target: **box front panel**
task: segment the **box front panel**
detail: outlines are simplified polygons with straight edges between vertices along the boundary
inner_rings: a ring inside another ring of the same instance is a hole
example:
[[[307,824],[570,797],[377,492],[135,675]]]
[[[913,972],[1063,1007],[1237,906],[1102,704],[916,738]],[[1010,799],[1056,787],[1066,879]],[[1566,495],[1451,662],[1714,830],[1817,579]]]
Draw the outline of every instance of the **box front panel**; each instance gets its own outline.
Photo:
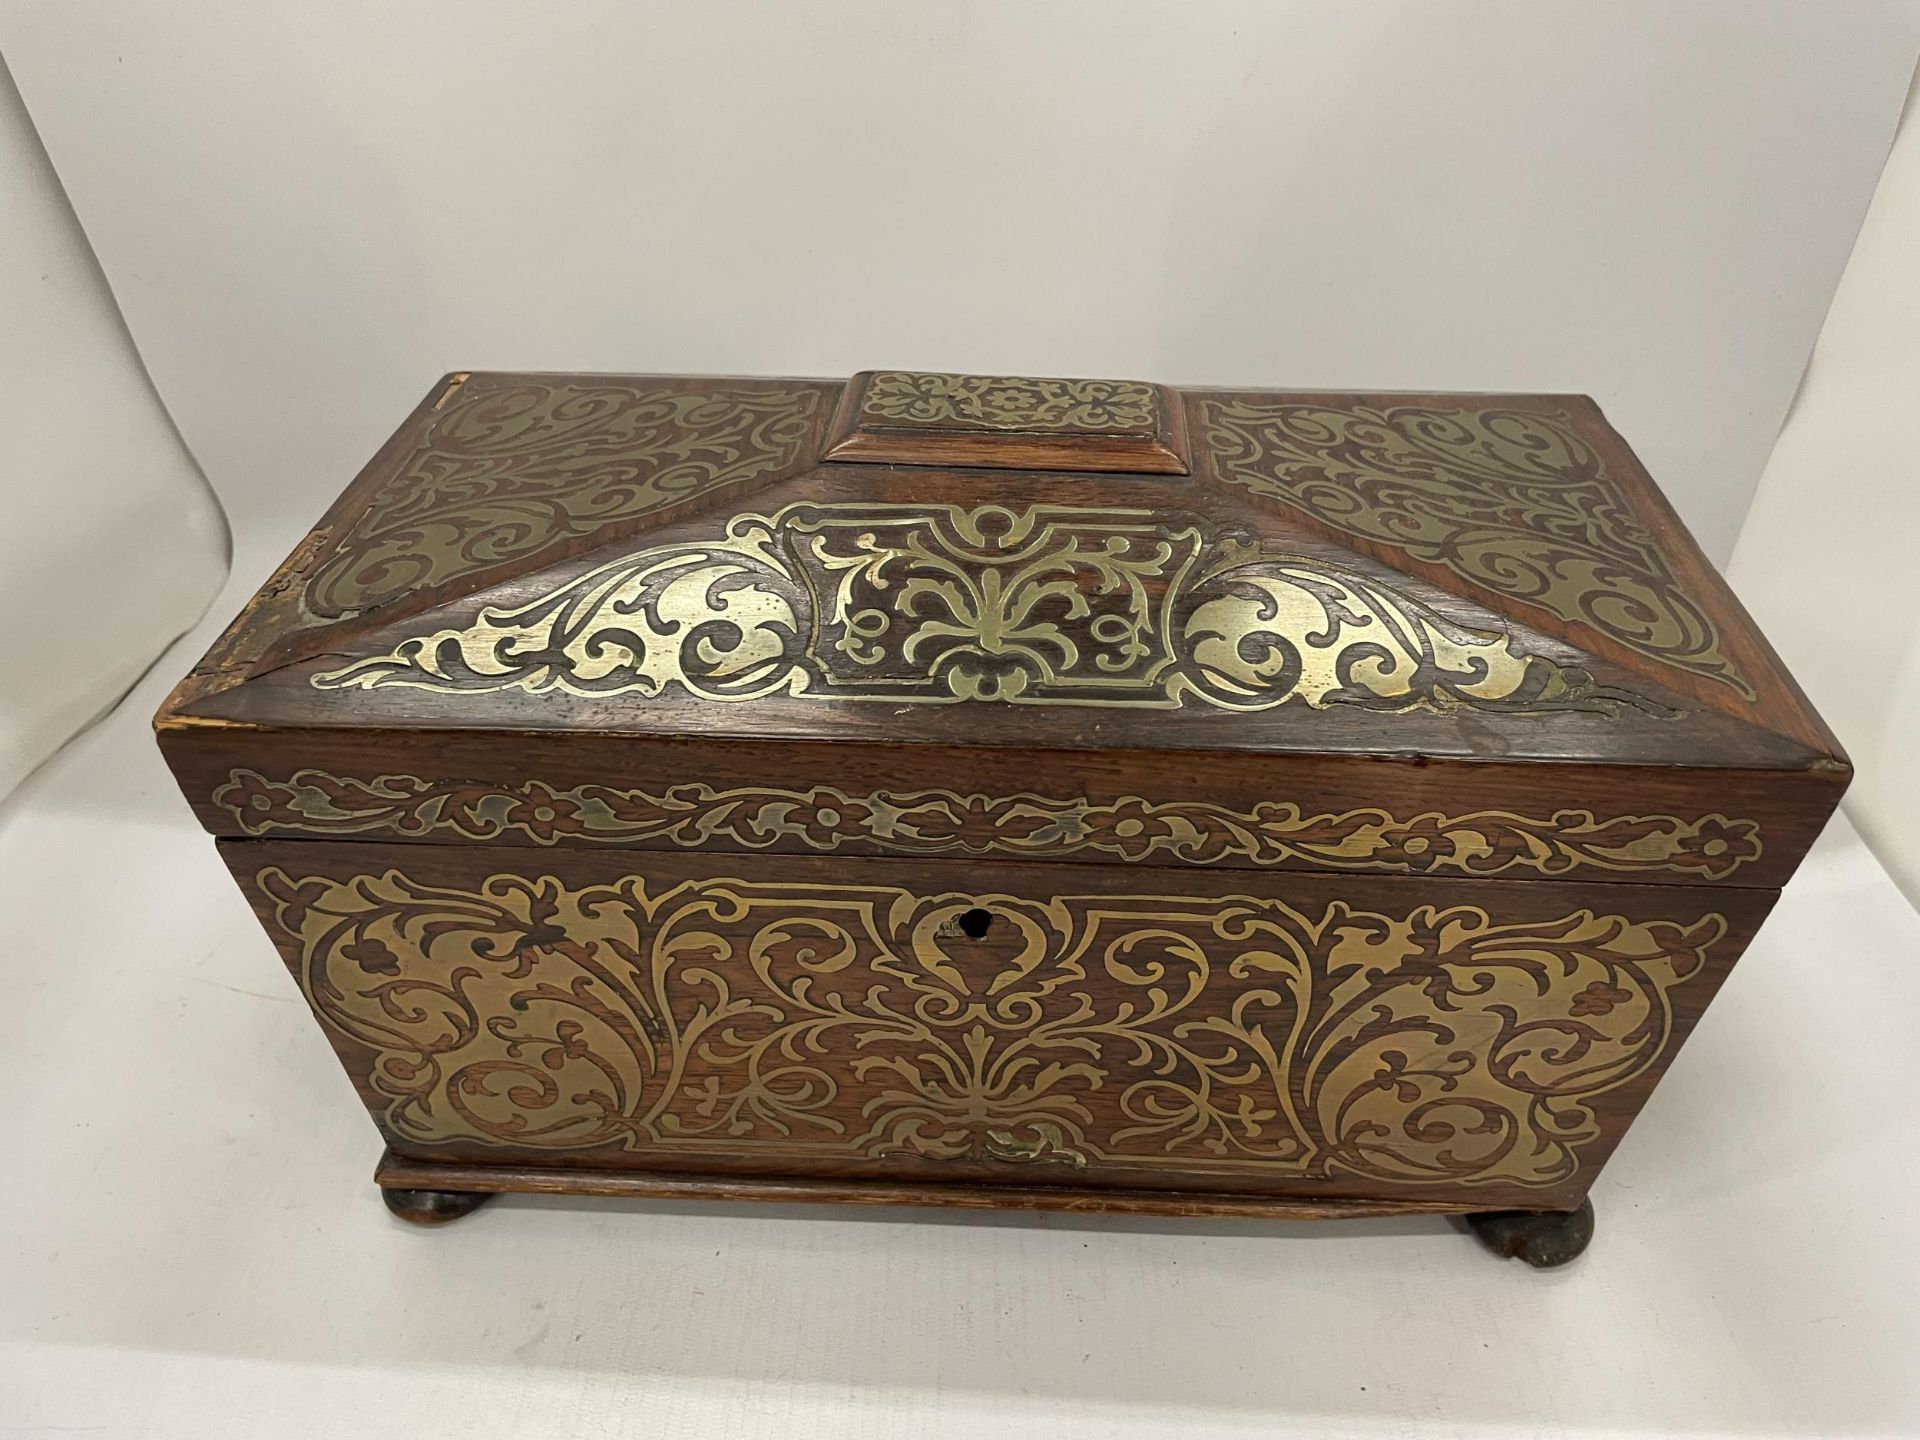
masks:
[[[1772,902],[1771,892],[1611,884],[1535,883],[964,862],[894,862],[272,841],[223,841],[226,856],[395,1153],[418,1159],[490,1164],[1171,1189],[1546,1208],[1577,1201]]]

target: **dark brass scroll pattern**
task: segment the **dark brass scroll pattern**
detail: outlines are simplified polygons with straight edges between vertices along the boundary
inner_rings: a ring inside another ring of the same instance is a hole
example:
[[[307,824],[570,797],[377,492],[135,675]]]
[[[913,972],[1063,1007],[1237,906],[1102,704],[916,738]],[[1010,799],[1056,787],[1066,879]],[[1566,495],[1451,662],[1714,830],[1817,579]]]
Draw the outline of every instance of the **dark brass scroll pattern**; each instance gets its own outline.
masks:
[[[1200,428],[1219,476],[1296,508],[1338,531],[1373,541],[1594,630],[1651,659],[1725,684],[1749,699],[1755,693],[1722,650],[1718,629],[1677,579],[1597,453],[1575,434],[1568,418],[1513,410],[1367,406],[1208,398],[1199,405]]]
[[[861,418],[875,428],[912,429],[953,429],[1042,433],[1151,434],[1159,421],[1158,402],[1152,385],[1128,381],[1048,379],[888,371],[873,374],[861,399]]]
[[[724,484],[770,475],[799,464],[823,402],[812,388],[718,384],[698,391],[583,378],[457,390],[398,472],[375,492],[309,583],[305,603],[317,616],[340,616],[389,602],[402,595],[656,510]]]

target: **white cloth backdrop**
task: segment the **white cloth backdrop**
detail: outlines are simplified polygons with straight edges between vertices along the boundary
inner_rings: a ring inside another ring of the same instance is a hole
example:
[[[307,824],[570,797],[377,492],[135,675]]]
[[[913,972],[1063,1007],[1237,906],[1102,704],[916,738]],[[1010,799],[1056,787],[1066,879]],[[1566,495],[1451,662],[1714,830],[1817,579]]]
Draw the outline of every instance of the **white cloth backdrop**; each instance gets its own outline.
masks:
[[[226,535],[217,507],[147,382],[115,307],[4,68],[0,66],[0,607],[8,654],[0,684],[0,798],[71,733],[120,697],[156,656],[197,619],[226,574]]]
[[[1910,899],[1920,904],[1920,621],[1920,497],[1913,420],[1920,403],[1920,85],[1918,81],[1885,172],[1814,353],[1802,389],[1773,453],[1729,572],[1735,586],[1850,751],[1858,775],[1847,805],[1855,823]]]
[[[180,431],[230,508],[239,541],[283,551],[440,372],[488,366],[821,374],[888,365],[1303,386],[1580,390],[1594,394],[1664,482],[1714,558],[1725,560],[1877,177],[1920,40],[1910,0],[1397,0],[1197,0],[1184,4],[1004,0],[475,4],[468,0],[276,3],[15,0],[0,9],[0,43]]]

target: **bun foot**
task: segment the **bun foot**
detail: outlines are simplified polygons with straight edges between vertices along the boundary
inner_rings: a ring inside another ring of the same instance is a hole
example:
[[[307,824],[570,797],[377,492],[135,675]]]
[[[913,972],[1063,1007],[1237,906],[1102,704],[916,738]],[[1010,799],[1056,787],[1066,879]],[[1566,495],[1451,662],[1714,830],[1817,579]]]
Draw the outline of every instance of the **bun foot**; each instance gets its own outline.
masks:
[[[1535,1268],[1554,1268],[1570,1262],[1587,1248],[1594,1231],[1594,1212],[1590,1199],[1571,1212],[1508,1210],[1467,1215],[1466,1222],[1487,1248],[1503,1258],[1518,1258]]]
[[[402,1188],[382,1188],[382,1195],[387,1207],[395,1217],[414,1224],[429,1226],[443,1225],[472,1213],[493,1198],[492,1193]]]

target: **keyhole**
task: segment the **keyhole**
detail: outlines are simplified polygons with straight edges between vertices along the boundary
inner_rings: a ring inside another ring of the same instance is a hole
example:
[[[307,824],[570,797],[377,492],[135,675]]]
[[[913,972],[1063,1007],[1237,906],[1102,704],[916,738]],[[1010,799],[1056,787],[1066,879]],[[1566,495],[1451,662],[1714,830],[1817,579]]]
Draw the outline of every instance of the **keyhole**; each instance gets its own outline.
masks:
[[[981,908],[971,908],[961,913],[957,918],[957,924],[962,934],[971,939],[977,940],[984,937],[992,925],[993,917],[989,911]]]

